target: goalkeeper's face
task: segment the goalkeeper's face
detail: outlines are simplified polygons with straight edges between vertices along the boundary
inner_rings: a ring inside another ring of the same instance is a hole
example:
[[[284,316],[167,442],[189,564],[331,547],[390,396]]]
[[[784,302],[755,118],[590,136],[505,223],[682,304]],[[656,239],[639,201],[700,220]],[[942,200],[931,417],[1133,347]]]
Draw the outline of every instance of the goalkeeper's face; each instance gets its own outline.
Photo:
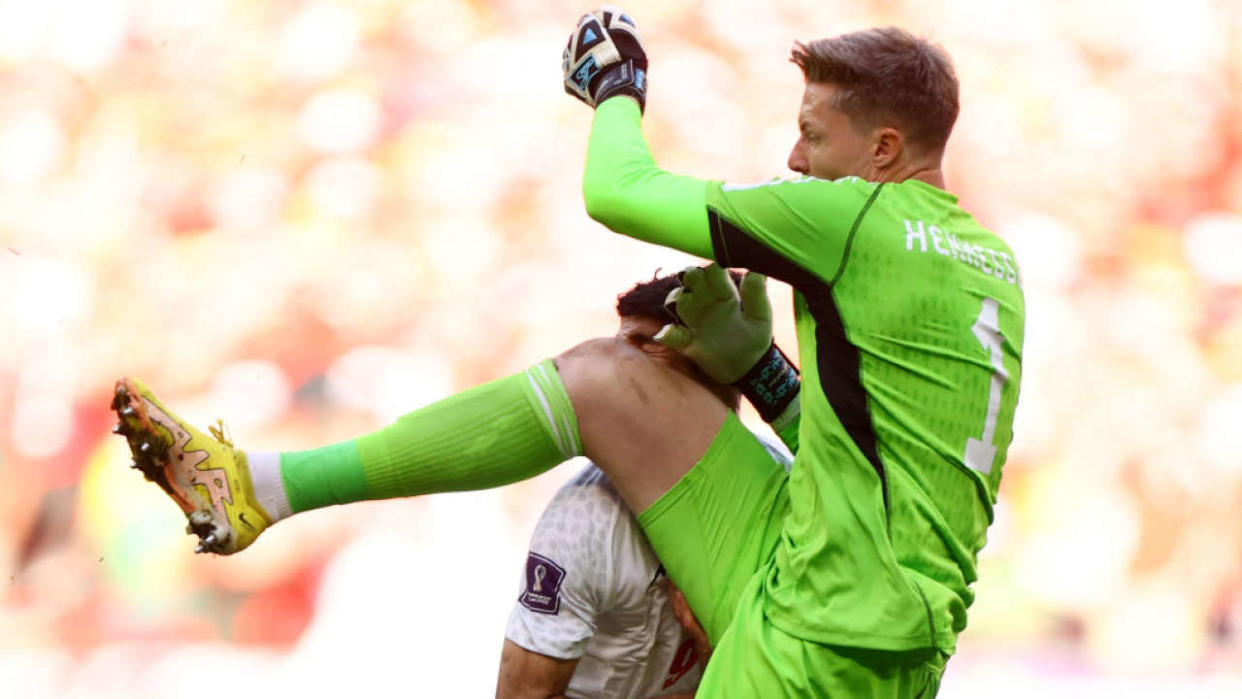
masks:
[[[821,179],[832,180],[851,175],[873,180],[878,145],[874,130],[861,128],[846,114],[833,106],[838,90],[834,85],[810,82],[806,85],[798,117],[799,137],[789,156],[788,167],[794,171]]]
[[[653,338],[666,323],[659,320],[638,316],[621,316],[617,338],[640,350],[676,371],[694,380],[709,389],[727,405],[736,410],[739,402],[739,394],[735,388],[717,383],[700,370],[692,361],[674,350],[658,343]]]

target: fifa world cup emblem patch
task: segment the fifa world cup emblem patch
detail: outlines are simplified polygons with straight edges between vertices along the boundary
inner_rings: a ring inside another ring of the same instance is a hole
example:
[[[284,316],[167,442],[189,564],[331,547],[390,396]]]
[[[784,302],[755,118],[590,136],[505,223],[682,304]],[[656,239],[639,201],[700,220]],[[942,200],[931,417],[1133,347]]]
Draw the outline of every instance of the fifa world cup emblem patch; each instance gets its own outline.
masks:
[[[529,552],[525,573],[525,587],[518,600],[520,604],[534,612],[546,614],[557,614],[559,610],[559,594],[566,571],[550,559],[534,552]]]

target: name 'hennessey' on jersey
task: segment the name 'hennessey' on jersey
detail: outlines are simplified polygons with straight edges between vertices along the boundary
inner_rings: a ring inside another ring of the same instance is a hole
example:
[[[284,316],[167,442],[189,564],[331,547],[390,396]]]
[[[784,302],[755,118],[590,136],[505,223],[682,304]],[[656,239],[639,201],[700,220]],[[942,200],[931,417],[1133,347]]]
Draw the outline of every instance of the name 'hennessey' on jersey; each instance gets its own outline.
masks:
[[[917,250],[928,253],[928,242],[930,237],[932,251],[948,256],[977,268],[985,274],[990,274],[1009,283],[1020,285],[1020,277],[1013,257],[1007,252],[964,241],[951,232],[943,231],[934,224],[929,225],[921,220],[913,222],[905,218],[906,244],[907,250]]]

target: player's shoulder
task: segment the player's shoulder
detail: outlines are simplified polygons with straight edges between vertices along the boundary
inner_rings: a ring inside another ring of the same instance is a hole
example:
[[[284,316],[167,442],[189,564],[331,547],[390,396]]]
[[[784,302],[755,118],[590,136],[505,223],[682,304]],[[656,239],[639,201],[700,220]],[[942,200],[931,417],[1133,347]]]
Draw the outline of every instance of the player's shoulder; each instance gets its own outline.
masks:
[[[560,487],[545,507],[537,526],[537,534],[563,528],[577,532],[579,537],[607,537],[616,526],[617,521],[624,518],[628,511],[615,487],[599,467],[588,462],[586,466]]]
[[[778,192],[782,194],[811,193],[821,194],[827,192],[850,193],[868,197],[879,185],[856,176],[847,176],[835,179],[823,179],[808,175],[803,175],[798,177],[788,178],[777,177],[755,183],[743,183],[721,182],[716,183],[718,191],[724,194],[752,192]]]
[[[879,235],[862,236],[862,245],[887,250],[897,250],[904,260],[949,260],[953,262],[948,269],[989,284],[989,295],[1006,294],[1002,289],[1011,288],[1016,295],[1021,296],[1021,274],[1016,256],[1008,243],[999,235],[986,227],[961,206],[956,195],[932,184],[917,180],[907,180],[903,182],[886,184],[885,191],[863,225]],[[941,273],[937,272],[928,281],[943,286]],[[943,269],[938,266],[927,268],[920,263],[909,269],[911,274],[918,269]]]
[[[611,482],[604,471],[598,466],[592,462],[587,461],[582,468],[572,477],[565,484],[564,488],[592,487],[611,488]]]
[[[635,518],[603,471],[593,464],[588,464],[561,487],[545,508],[531,540],[531,550],[551,558],[566,571],[566,586],[593,590],[596,608],[604,609],[630,604],[640,597],[654,575],[659,563]]]
[[[623,502],[619,493],[604,471],[592,462],[588,461],[585,466],[564,484],[557,492],[553,499],[592,501],[597,502],[601,505],[610,507],[623,506]]]
[[[589,520],[596,538],[612,557],[635,555],[642,558],[641,552],[634,554],[630,549],[649,547],[635,516],[602,469],[592,463],[589,463],[562,487],[548,507],[574,513],[581,524],[585,520]]]
[[[923,181],[911,179],[890,187],[894,197],[908,203],[917,202],[917,206],[909,207],[926,211],[930,210],[933,216],[939,218],[943,228],[947,228],[961,236],[967,236],[985,244],[988,248],[1007,253],[1012,259],[1014,251],[1001,236],[985,226],[962,206],[957,195],[944,189]]]
[[[777,225],[782,234],[788,234],[788,222],[801,221],[811,224],[807,231],[820,231],[833,228],[865,209],[868,201],[880,186],[857,177],[844,177],[833,181],[809,176],[793,178],[780,178],[752,184],[717,183],[717,187],[708,190],[707,205],[728,219],[742,221],[755,220]]]

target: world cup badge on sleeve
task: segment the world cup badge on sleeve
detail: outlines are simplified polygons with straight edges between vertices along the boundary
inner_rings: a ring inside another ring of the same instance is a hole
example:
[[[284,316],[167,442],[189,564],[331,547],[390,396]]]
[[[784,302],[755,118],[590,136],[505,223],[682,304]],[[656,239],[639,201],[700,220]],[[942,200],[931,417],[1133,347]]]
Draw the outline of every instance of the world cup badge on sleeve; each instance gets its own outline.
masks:
[[[519,603],[533,612],[548,614],[557,614],[559,610],[561,587],[566,571],[550,559],[534,552],[530,552],[527,559],[525,575],[525,589],[519,597]]]

